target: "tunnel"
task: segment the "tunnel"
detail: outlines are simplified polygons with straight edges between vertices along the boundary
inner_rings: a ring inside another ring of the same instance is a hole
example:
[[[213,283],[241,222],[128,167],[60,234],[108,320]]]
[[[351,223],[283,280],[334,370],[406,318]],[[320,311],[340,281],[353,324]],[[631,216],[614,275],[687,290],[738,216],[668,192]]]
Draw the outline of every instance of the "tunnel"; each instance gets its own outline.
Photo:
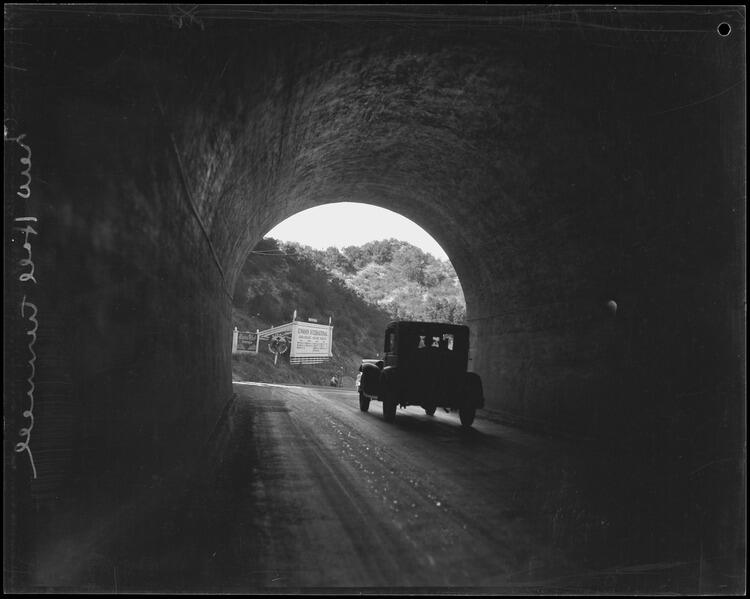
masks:
[[[91,514],[116,510],[178,472],[220,451],[234,413],[231,367],[231,302],[237,275],[252,248],[273,226],[299,211],[326,203],[352,201],[385,207],[411,219],[441,243],[461,279],[471,332],[472,368],[482,376],[487,412],[514,426],[593,444],[627,444],[641,460],[679,456],[685,472],[701,472],[696,492],[705,543],[729,554],[741,546],[744,517],[745,144],[744,10],[636,10],[524,7],[259,8],[91,7],[27,5],[7,10],[5,155],[6,205],[6,388],[6,562],[20,587],[32,580],[46,548]],[[731,24],[734,35],[717,34],[721,21]],[[27,430],[33,384],[33,431]],[[24,278],[32,259],[35,281]]]

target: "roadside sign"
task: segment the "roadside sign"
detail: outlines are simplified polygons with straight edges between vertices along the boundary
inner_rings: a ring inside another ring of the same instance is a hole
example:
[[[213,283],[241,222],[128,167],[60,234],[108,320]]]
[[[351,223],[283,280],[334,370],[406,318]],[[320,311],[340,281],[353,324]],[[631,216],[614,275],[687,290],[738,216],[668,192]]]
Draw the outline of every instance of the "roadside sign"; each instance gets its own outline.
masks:
[[[332,327],[320,324],[308,322],[309,323],[294,323],[292,330],[290,360],[296,361],[301,358],[306,362],[313,360],[326,361],[332,357]]]
[[[312,322],[292,321],[292,322],[256,332],[251,340],[255,344],[253,353],[257,353],[259,340],[268,341],[268,350],[275,355],[274,361],[276,362],[279,355],[284,354],[288,351],[290,364],[315,364],[329,361],[333,358],[332,349],[332,326]],[[247,353],[238,349],[236,342],[233,346],[233,353]],[[234,337],[237,338],[237,330]]]
[[[245,331],[239,331],[235,326],[233,333],[232,354],[247,353],[257,354],[259,341],[259,332]]]
[[[255,351],[257,335],[256,333],[243,331],[238,333],[238,350],[247,351]]]

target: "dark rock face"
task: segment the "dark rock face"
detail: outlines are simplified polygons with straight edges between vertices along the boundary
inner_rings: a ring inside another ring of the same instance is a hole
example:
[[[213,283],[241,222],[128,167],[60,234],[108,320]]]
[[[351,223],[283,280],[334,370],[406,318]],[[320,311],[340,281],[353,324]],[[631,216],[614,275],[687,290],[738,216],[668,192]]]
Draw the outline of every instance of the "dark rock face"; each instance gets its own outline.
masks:
[[[691,449],[696,464],[708,456],[740,457],[742,421],[744,157],[740,123],[744,122],[744,40],[706,34],[698,41],[675,32],[651,39],[611,17],[589,15],[601,25],[617,25],[616,33],[554,27],[529,8],[530,25],[509,26],[484,9],[452,15],[449,26],[432,19],[367,23],[339,15],[339,20],[232,22],[206,20],[205,27],[177,27],[168,19],[75,12],[63,15],[15,7],[16,41],[32,44],[14,52],[9,102],[14,134],[26,132],[34,153],[32,197],[26,206],[40,218],[36,246],[40,323],[51,318],[60,325],[48,340],[47,373],[54,361],[68,378],[58,396],[60,414],[48,413],[40,388],[37,436],[62,462],[38,455],[39,482],[64,472],[47,487],[31,485],[38,497],[95,486],[114,497],[133,490],[128,481],[146,480],[200,454],[231,394],[229,295],[248,251],[274,224],[299,211],[329,201],[362,201],[398,211],[427,229],[451,257],[465,292],[473,345],[471,369],[483,376],[486,406],[517,422],[589,437],[628,439],[660,454]],[[677,13],[649,17],[663,29],[712,28],[717,15],[688,16]],[[13,390],[12,415],[24,409],[20,383]],[[23,330],[9,340],[22,356]],[[26,468],[19,453],[14,467]]]

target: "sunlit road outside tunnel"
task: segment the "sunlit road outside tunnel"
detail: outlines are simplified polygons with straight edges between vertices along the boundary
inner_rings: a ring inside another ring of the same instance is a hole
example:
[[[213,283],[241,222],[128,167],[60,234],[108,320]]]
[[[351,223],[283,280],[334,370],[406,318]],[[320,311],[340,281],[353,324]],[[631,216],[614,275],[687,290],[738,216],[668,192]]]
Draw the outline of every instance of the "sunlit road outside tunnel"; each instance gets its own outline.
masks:
[[[637,497],[610,496],[616,486],[609,456],[574,448],[574,444],[522,432],[479,417],[471,429],[461,428],[457,415],[440,411],[432,418],[414,406],[398,412],[395,425],[383,421],[380,402],[373,402],[368,413],[360,412],[356,394],[351,390],[235,382],[237,396],[233,432],[222,458],[171,501],[126,541],[119,541],[114,559],[87,572],[97,580],[90,588],[113,588],[113,571],[118,590],[227,591],[354,589],[361,591],[404,589],[418,593],[449,588],[503,593],[668,590],[698,588],[694,565],[676,553],[669,562],[632,564],[623,560],[641,540],[632,525],[648,516],[639,513]]]

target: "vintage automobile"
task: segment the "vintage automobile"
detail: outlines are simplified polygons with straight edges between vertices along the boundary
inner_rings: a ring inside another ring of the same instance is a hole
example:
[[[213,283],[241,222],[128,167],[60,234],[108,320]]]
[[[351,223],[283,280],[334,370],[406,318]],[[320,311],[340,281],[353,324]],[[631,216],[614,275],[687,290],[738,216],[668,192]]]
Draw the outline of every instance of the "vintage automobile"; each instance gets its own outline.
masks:
[[[389,324],[385,331],[384,360],[364,360],[360,368],[362,375],[359,388],[360,410],[368,411],[371,399],[382,401],[384,419],[388,422],[394,421],[398,406],[418,405],[422,407],[428,415],[434,415],[438,407],[458,411],[462,425],[467,427],[472,425],[477,409],[484,407],[484,402],[481,379],[477,373],[467,372],[469,344],[469,330],[466,326],[431,322],[397,321]]]

